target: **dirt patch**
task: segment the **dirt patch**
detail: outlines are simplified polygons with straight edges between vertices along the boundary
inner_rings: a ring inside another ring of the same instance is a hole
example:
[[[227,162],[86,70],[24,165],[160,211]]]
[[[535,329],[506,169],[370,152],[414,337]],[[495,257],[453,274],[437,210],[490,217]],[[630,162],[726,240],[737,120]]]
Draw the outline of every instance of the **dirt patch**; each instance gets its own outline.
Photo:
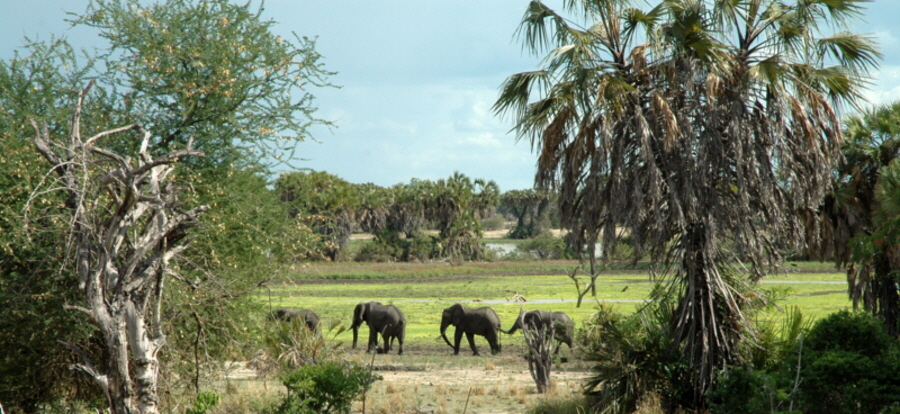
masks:
[[[480,414],[523,413],[536,399],[547,397],[538,393],[527,367],[527,362],[519,355],[504,352],[504,355],[479,357],[468,355],[430,355],[410,360],[405,356],[391,355],[384,360],[373,365],[375,373],[382,377],[366,394],[365,413],[384,414],[390,413],[419,414],[467,413]],[[551,375],[553,390],[548,396],[557,397],[576,395],[582,393],[582,386],[591,373],[584,361],[573,363],[556,364]],[[245,363],[232,363],[229,380],[250,384],[262,382],[255,371]],[[267,389],[277,391],[280,387],[277,381],[269,379]],[[363,404],[361,400],[354,405],[354,413],[363,413]],[[370,358],[365,353],[348,355],[353,359]],[[254,389],[261,387],[245,386],[239,388]]]
[[[534,400],[540,397],[528,370],[508,367],[444,369],[407,372],[403,371],[378,372],[384,379],[376,384],[367,400],[367,404],[373,413],[459,413],[465,411],[471,413],[523,413]],[[553,395],[560,396],[580,393],[582,385],[590,373],[582,371],[576,372],[558,371],[552,374],[554,390]]]

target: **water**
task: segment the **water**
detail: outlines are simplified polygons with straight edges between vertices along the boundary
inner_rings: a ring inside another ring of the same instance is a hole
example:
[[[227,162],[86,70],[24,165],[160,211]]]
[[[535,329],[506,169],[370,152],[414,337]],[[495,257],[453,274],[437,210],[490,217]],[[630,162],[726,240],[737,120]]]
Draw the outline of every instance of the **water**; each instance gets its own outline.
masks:
[[[496,251],[500,256],[506,255],[517,251],[517,244],[513,243],[486,243],[486,248]],[[595,247],[595,254],[598,258],[601,253],[601,244],[596,242]]]

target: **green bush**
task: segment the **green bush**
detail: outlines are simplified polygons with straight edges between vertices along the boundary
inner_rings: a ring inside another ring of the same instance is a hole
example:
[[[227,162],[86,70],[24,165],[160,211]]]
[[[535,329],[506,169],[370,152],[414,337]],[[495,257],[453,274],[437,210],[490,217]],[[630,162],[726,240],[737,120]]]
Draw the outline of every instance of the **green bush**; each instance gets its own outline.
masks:
[[[740,413],[749,414],[766,414],[774,412],[787,412],[795,398],[796,366],[790,366],[786,361],[791,354],[797,350],[801,336],[811,328],[798,307],[789,307],[780,319],[771,322],[757,321],[755,325],[755,341],[742,344],[742,359],[747,365],[727,368],[719,375],[713,388],[707,395],[707,402],[711,413],[720,414]],[[766,296],[771,297],[778,294],[770,291]]]
[[[287,394],[282,402],[275,410],[273,414],[326,414],[331,413],[346,414],[350,412],[352,402],[360,396],[373,382],[383,378],[357,365],[343,365],[332,362],[304,366],[283,376],[282,381],[287,389]]]
[[[799,345],[797,351],[787,360],[786,369],[796,365],[799,356],[801,384],[798,397],[800,408],[806,414],[829,413],[879,413],[900,402],[900,378],[896,375],[900,368],[900,354],[897,341],[886,332],[881,322],[870,314],[841,311],[819,321],[809,332],[804,342]]]
[[[604,306],[600,306],[579,337],[579,341],[588,352],[588,359],[598,362],[594,369],[595,374],[585,385],[586,393],[594,407],[603,407],[601,413],[616,414],[628,414],[636,412],[641,405],[650,400],[659,399],[659,404],[669,412],[689,405],[691,391],[689,378],[690,368],[677,352],[672,352],[671,339],[668,328],[668,321],[672,318],[673,307],[665,301],[659,301],[631,315],[626,316],[615,312]]]
[[[495,215],[481,220],[480,223],[482,230],[490,231],[497,230],[501,230],[505,228],[506,222],[505,218],[501,215]]]
[[[388,262],[396,259],[399,255],[396,247],[385,243],[379,240],[374,240],[363,243],[359,248],[354,257],[354,261],[359,262]]]
[[[561,238],[553,236],[551,232],[545,232],[532,239],[525,240],[517,244],[517,250],[533,256],[538,259],[545,260],[565,259],[571,256],[568,251],[564,240]]]
[[[707,401],[710,407],[710,413],[717,414],[766,414],[775,412],[787,414],[791,411],[781,411],[790,406],[791,393],[793,385],[793,378],[785,378],[780,371],[771,373],[761,370],[755,370],[750,367],[731,367],[722,372],[718,378],[715,388],[707,394]]]
[[[354,258],[356,262],[379,262],[400,261],[405,262],[426,261],[435,257],[435,238],[424,233],[418,233],[411,237],[401,237],[398,233],[385,231],[370,242],[364,243],[358,250]]]
[[[198,394],[194,403],[194,406],[186,409],[186,414],[205,414],[219,404],[219,396],[213,391],[205,391]]]
[[[887,334],[879,320],[868,314],[841,311],[819,321],[800,338],[791,339],[799,323],[792,322],[785,338],[792,345],[789,352],[782,352],[778,346],[762,344],[772,357],[769,363],[729,368],[718,377],[716,386],[707,396],[711,414],[743,413],[754,414],[794,412],[808,414],[854,414],[900,412],[900,381],[895,374],[900,368],[900,348],[894,338]],[[784,411],[791,408],[796,411]]]

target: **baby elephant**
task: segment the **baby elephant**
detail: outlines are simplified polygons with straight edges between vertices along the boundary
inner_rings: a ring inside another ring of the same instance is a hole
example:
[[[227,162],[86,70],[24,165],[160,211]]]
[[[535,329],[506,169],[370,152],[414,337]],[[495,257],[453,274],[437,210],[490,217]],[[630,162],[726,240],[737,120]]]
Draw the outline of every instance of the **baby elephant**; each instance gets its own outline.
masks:
[[[537,329],[544,327],[554,326],[554,337],[557,341],[557,345],[554,354],[557,354],[562,343],[566,343],[571,351],[573,345],[572,336],[574,333],[574,323],[564,312],[551,312],[540,310],[532,310],[521,315],[516,320],[515,324],[505,333],[512,334],[522,327],[522,320],[529,329],[533,327]]]
[[[272,317],[276,320],[287,322],[297,321],[301,321],[305,323],[310,332],[317,332],[319,324],[319,318],[316,313],[311,310],[305,309],[299,310],[279,309],[274,311]]]

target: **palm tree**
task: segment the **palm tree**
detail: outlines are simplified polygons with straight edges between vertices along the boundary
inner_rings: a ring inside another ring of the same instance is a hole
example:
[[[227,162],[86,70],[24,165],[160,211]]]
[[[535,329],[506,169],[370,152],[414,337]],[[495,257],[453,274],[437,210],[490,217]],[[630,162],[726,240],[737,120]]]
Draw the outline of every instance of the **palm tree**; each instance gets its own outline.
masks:
[[[844,31],[822,35],[859,14],[862,1],[665,0],[648,9],[634,8],[628,0],[567,0],[563,7],[569,18],[538,1],[531,1],[518,31],[526,49],[545,57],[541,69],[512,75],[505,81],[494,110],[513,117],[519,138],[529,139],[539,155],[536,183],[539,187],[558,187],[561,221],[583,244],[602,238],[605,251],[616,245],[618,225],[628,230],[638,256],[648,253],[671,276],[668,296],[679,299],[670,326],[674,352],[680,352],[691,368],[695,403],[699,403],[715,372],[734,361],[742,324],[741,298],[729,264],[747,263],[754,281],[779,262],[779,249],[800,240],[802,224],[795,212],[815,210],[823,197],[842,138],[836,107],[856,100],[879,55],[869,38]]]
[[[900,241],[896,236],[898,192],[898,167],[894,161],[900,154],[900,101],[866,110],[862,113],[847,118],[844,133],[846,141],[842,147],[844,160],[836,171],[832,190],[826,197],[815,218],[810,218],[815,230],[809,233],[810,255],[819,260],[834,260],[838,266],[848,266],[848,289],[855,308],[862,305],[863,309],[881,318],[889,332],[896,335],[900,332],[900,297],[895,286],[899,279],[892,273],[900,268],[900,251],[896,251]]]

